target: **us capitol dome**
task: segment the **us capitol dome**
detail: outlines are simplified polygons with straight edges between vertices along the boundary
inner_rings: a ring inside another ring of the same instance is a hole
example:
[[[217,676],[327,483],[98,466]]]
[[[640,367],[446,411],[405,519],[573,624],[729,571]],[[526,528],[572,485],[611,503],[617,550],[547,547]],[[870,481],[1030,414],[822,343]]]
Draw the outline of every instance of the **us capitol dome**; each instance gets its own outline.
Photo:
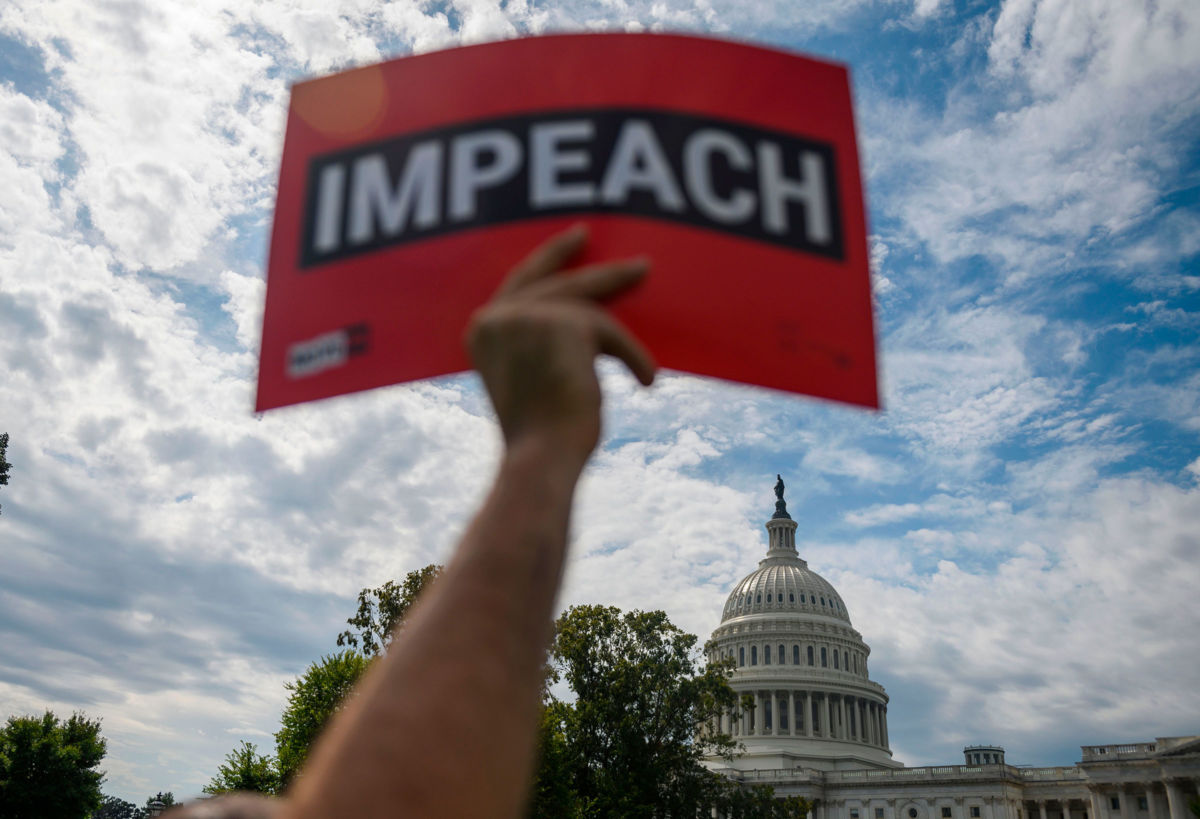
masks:
[[[748,694],[754,706],[724,716],[718,729],[735,737],[746,748],[738,767],[749,765],[759,769],[810,768],[825,770],[898,767],[889,749],[887,725],[888,697],[883,687],[868,678],[869,648],[853,625],[843,599],[829,582],[812,570],[797,552],[795,537],[797,525],[787,512],[782,477],[775,484],[776,510],[766,525],[769,537],[768,551],[756,569],[736,584],[726,600],[720,624],[711,636],[709,660],[732,659],[736,666],[729,683],[743,701]]]
[[[757,567],[732,588],[708,646],[709,660],[732,659],[734,669],[728,682],[739,696],[739,705],[708,727],[729,735],[745,750],[731,759],[708,758],[707,767],[745,785],[771,785],[779,796],[800,796],[812,801],[811,819],[1192,819],[1187,805],[1200,797],[1200,734],[1158,738],[1152,741],[1083,746],[1078,764],[1056,768],[1010,765],[1001,745],[967,745],[961,762],[908,768],[893,759],[888,736],[888,694],[868,673],[869,648],[853,625],[840,593],[803,560],[796,549],[797,524],[787,512],[782,478],[777,478],[775,512],[766,523],[769,548]]]

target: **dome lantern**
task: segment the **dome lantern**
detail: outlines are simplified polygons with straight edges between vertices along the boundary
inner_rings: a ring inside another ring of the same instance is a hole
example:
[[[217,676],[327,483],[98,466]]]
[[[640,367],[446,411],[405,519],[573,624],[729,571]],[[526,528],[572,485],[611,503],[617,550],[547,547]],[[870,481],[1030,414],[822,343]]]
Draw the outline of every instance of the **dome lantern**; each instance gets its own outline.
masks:
[[[779,557],[788,558],[794,561],[798,556],[795,544],[795,533],[798,525],[787,512],[784,496],[785,485],[781,476],[777,474],[777,481],[774,488],[776,499],[776,510],[772,517],[766,524],[769,536],[767,559]]]

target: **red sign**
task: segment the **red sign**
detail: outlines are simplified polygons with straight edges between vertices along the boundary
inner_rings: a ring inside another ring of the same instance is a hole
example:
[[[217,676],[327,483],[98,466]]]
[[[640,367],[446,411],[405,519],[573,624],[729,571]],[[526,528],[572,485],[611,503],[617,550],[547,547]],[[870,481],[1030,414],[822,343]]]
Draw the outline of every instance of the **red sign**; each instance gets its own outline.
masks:
[[[581,220],[590,227],[590,243],[579,262],[648,255],[653,269],[643,284],[611,305],[614,312],[649,348],[663,367],[878,407],[864,209],[847,71],[842,66],[745,44],[676,35],[598,34],[550,36],[465,47],[392,61],[298,84],[292,90],[270,254],[257,403],[259,410],[467,369],[461,338],[467,320],[516,262],[547,237]]]

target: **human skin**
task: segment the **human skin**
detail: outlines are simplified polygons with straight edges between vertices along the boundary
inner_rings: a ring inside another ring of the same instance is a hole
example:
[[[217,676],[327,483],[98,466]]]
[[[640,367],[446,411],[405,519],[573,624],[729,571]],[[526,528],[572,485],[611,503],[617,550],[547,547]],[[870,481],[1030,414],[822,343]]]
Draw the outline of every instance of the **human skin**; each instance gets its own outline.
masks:
[[[474,315],[466,333],[466,346],[492,400],[504,439],[504,451],[492,489],[441,576],[414,607],[383,659],[375,665],[315,746],[304,772],[284,800],[214,801],[182,810],[177,819],[330,819],[334,817],[517,817],[525,807],[535,761],[537,717],[546,650],[552,634],[553,606],[561,578],[575,485],[601,434],[601,389],[593,365],[601,352],[621,359],[644,385],[652,383],[656,368],[647,350],[602,307],[605,300],[637,285],[649,269],[646,260],[613,261],[562,273],[562,269],[586,244],[586,229],[577,226],[548,240],[513,270],[491,301]]]

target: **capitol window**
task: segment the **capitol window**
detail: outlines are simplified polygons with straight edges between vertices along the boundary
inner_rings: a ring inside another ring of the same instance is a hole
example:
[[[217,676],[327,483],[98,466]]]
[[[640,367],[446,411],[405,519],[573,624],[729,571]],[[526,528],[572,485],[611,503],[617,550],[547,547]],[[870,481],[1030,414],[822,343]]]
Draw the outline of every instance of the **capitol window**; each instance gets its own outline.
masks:
[[[771,648],[769,644],[764,647],[764,664],[767,665],[771,664]]]
[[[821,667],[828,667],[827,656],[827,649],[823,646],[820,651],[821,657]]]
[[[1120,810],[1120,799],[1116,796],[1112,796],[1110,799],[1110,805],[1113,810]]]
[[[789,603],[795,603],[795,596],[794,592],[789,592]]]
[[[884,808],[876,807],[875,810],[875,815],[876,819],[883,819],[884,815]]]
[[[757,646],[751,646],[751,665],[758,665],[758,657]]]
[[[839,661],[839,655],[835,650],[833,653],[833,667],[840,670]]]
[[[745,647],[739,647],[739,659],[738,666],[745,666]]]
[[[760,593],[756,595],[756,603],[760,603],[762,602],[762,598],[761,593]]]
[[[786,663],[786,659],[785,646],[781,644],[778,647],[778,663],[782,665]]]
[[[793,645],[793,665],[800,665],[800,653],[798,645]]]
[[[970,816],[974,819],[978,819],[980,816],[980,808],[977,806],[972,806],[970,809]]]
[[[950,819],[951,815],[951,808],[944,806],[941,809],[941,816],[945,819]]]
[[[1148,805],[1147,798],[1143,796],[1139,796],[1137,799],[1137,806],[1138,810],[1143,811],[1148,811]]]
[[[782,593],[778,593],[778,597],[777,602],[783,603],[783,595]]]
[[[859,819],[859,811],[856,809],[850,809],[849,814],[850,819]]]
[[[810,666],[814,665],[814,651],[813,646],[807,646],[807,657],[808,665]]]

